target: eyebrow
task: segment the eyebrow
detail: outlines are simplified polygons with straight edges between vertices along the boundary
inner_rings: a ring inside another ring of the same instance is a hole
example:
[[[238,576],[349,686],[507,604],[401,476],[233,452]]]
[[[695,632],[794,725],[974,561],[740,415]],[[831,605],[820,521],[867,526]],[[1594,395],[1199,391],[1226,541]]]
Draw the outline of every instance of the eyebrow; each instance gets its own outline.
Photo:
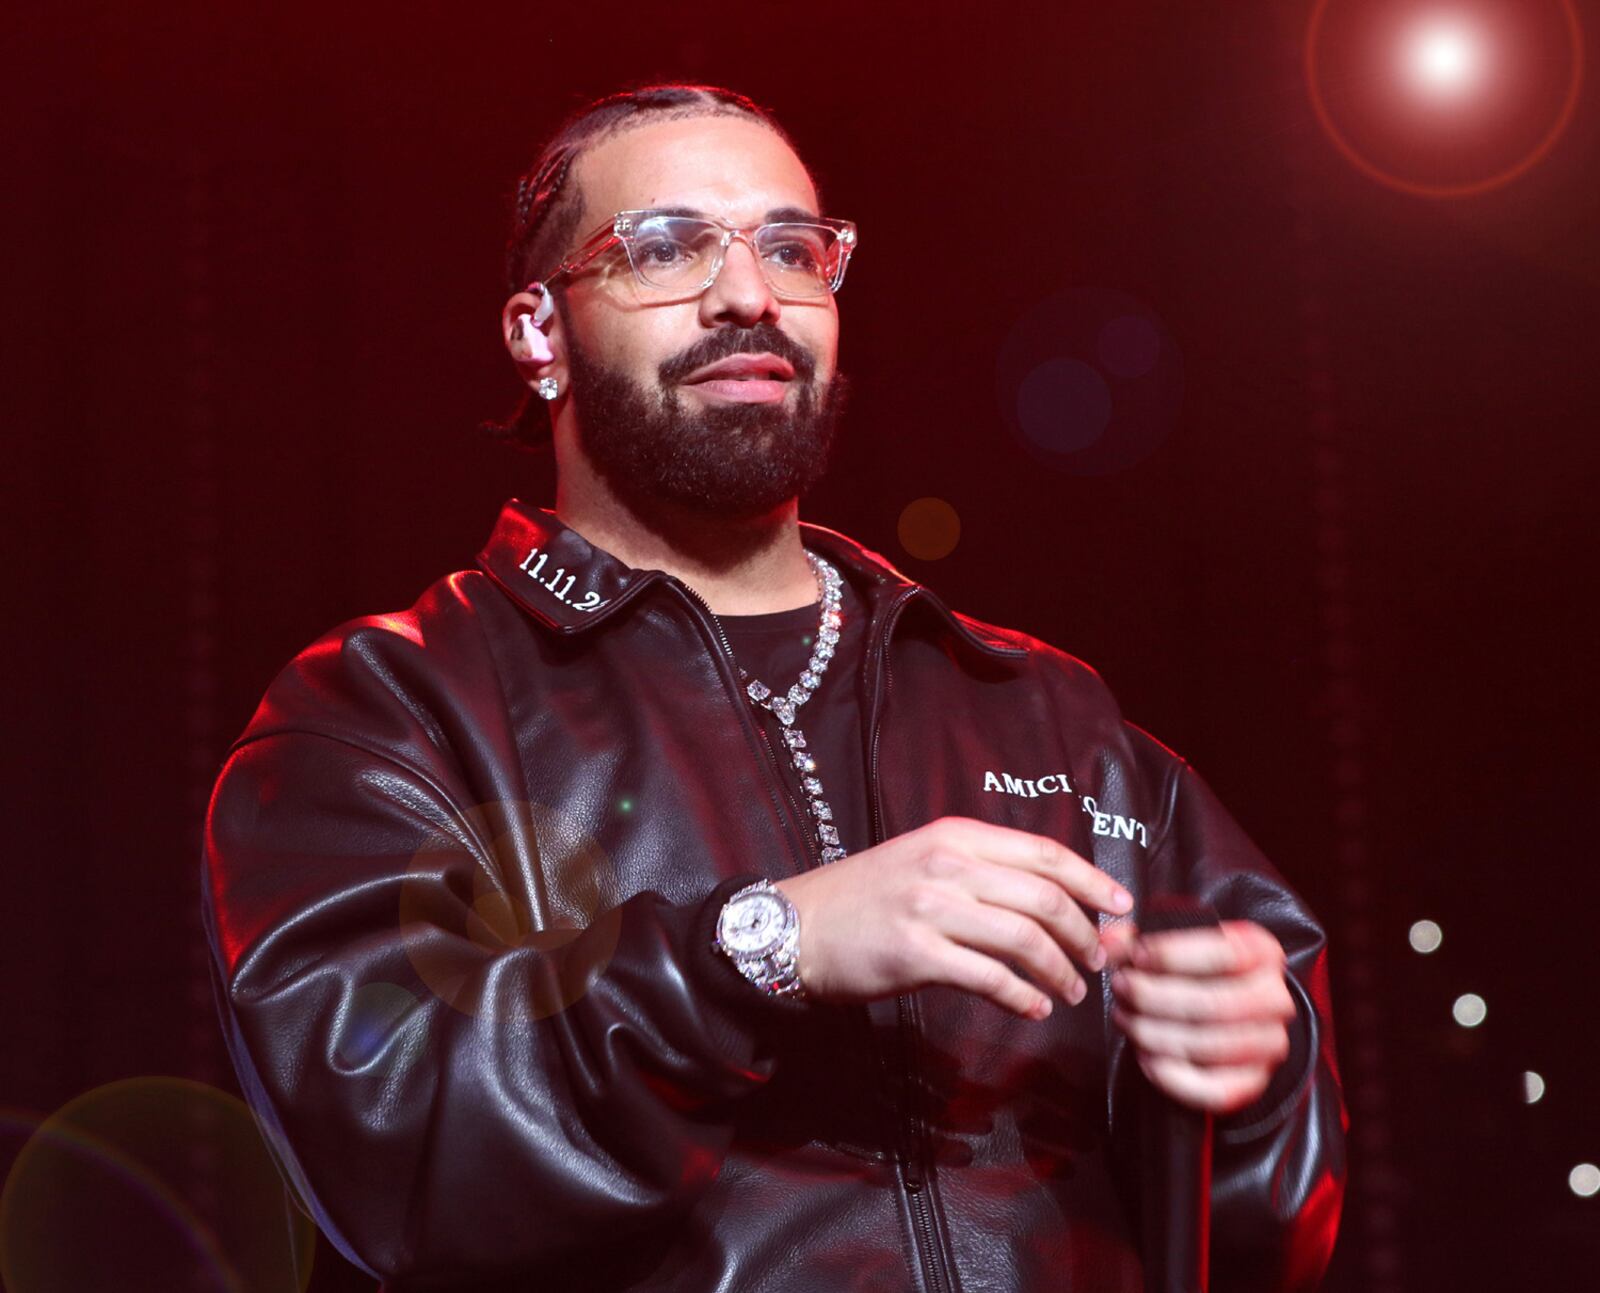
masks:
[[[801,207],[780,207],[767,210],[762,223],[807,222],[816,222],[820,217],[817,213]],[[703,210],[686,207],[658,207],[649,209],[660,215],[688,218],[706,218],[708,214]]]

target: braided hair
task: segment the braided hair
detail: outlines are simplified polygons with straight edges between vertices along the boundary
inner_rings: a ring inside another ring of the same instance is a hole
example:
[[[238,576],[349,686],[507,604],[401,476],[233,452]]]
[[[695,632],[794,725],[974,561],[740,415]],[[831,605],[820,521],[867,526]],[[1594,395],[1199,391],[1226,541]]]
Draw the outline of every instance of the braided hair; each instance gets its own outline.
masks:
[[[550,140],[531,169],[518,179],[505,261],[507,293],[514,294],[553,272],[576,235],[584,213],[581,196],[568,182],[574,163],[597,142],[633,127],[659,121],[702,116],[742,115],[764,124],[792,147],[794,143],[768,110],[737,92],[714,86],[668,83],[628,89],[593,101],[572,114]],[[552,439],[548,405],[529,393],[505,422],[483,422],[482,430],[496,440],[535,450],[545,447]],[[565,305],[558,290],[555,297],[558,308]]]

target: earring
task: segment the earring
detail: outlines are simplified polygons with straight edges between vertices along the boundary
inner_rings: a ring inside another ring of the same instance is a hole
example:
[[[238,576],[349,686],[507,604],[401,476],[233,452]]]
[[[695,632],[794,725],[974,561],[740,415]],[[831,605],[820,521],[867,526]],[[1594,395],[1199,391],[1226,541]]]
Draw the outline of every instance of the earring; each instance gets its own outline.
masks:
[[[546,376],[539,379],[537,386],[537,393],[543,400],[552,401],[557,397],[559,390],[557,380],[553,377]]]

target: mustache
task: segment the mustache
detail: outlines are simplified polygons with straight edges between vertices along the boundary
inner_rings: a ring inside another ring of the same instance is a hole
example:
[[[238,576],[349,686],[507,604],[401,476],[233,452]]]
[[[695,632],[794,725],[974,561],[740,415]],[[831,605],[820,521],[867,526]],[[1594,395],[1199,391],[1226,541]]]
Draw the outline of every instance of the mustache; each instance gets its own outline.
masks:
[[[809,382],[815,374],[816,360],[808,350],[772,324],[763,322],[749,327],[725,326],[659,365],[659,376],[663,385],[674,384],[701,367],[737,354],[770,353],[792,364],[797,380]]]

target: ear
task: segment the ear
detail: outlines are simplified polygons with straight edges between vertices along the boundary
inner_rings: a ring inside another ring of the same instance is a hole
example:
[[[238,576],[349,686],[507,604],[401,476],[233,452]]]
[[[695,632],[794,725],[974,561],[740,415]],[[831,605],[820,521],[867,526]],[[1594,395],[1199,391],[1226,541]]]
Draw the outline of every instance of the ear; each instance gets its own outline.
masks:
[[[559,344],[560,320],[554,309],[553,294],[541,284],[536,283],[510,297],[502,309],[502,338],[522,377],[532,385],[543,377],[560,375],[552,371],[557,364],[557,348]]]

